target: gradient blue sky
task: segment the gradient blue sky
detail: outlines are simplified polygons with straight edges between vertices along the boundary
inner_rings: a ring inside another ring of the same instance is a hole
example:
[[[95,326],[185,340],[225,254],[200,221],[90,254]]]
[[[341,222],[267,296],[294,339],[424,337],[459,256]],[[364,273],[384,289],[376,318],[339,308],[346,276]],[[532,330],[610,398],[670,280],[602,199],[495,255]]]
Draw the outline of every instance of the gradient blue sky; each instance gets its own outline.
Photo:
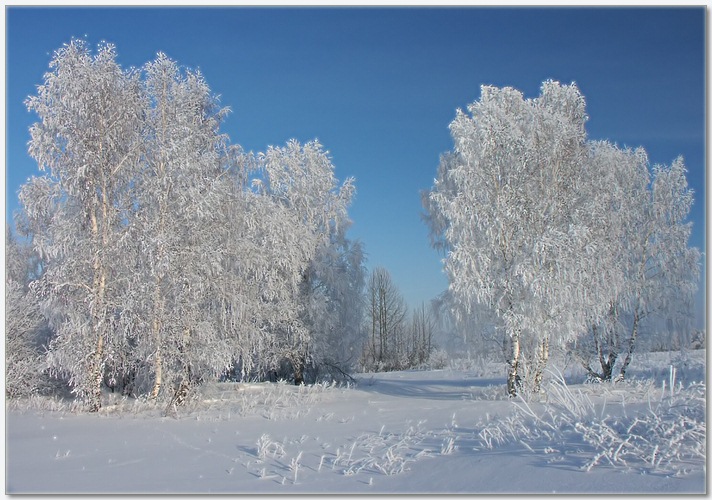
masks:
[[[479,98],[481,84],[515,87],[534,98],[543,80],[575,81],[588,101],[588,137],[646,149],[652,163],[669,163],[679,154],[684,155],[696,197],[691,217],[694,223],[692,243],[705,252],[705,11],[703,7],[663,8],[487,8],[483,7],[353,8],[168,8],[6,7],[6,188],[8,219],[17,207],[17,189],[37,169],[26,153],[29,126],[37,119],[24,108],[23,101],[41,82],[53,51],[74,37],[85,37],[92,45],[104,40],[116,44],[121,65],[138,67],[162,51],[182,65],[201,70],[214,93],[233,111],[222,129],[247,150],[261,151],[271,144],[280,146],[292,137],[304,142],[316,138],[330,151],[339,179],[356,176],[358,193],[350,212],[354,222],[349,236],[364,241],[369,267],[386,266],[411,307],[430,299],[448,286],[441,270],[440,255],[430,248],[427,228],[421,221],[420,191],[432,186],[440,154],[452,148],[448,125],[458,109]],[[699,293],[697,325],[704,323],[704,301]]]

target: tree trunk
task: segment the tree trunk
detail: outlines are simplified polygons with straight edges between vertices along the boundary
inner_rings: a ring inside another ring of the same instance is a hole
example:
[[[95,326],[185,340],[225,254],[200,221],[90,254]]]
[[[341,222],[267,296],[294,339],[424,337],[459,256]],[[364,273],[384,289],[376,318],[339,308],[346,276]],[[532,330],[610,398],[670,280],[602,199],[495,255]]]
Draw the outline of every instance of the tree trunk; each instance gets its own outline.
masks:
[[[101,386],[103,379],[103,370],[102,365],[104,345],[102,326],[105,312],[106,271],[102,261],[102,254],[106,247],[106,225],[108,221],[104,220],[104,230],[100,239],[98,218],[97,214],[99,201],[97,194],[94,198],[94,206],[90,211],[91,229],[95,247],[95,253],[93,265],[94,276],[93,281],[94,302],[91,313],[92,321],[92,332],[96,343],[94,352],[90,359],[90,364],[88,368],[87,407],[90,412],[97,412],[101,407]],[[102,212],[106,214],[106,203],[104,199]]]
[[[608,346],[608,356],[604,354],[605,348],[604,343],[600,337],[596,326],[591,326],[594,339],[594,345],[601,369],[600,373],[593,371],[587,363],[584,366],[588,373],[589,377],[604,381],[611,381],[613,369],[618,356],[618,348],[617,335],[613,334],[609,335]]]
[[[103,335],[99,334],[96,349],[93,358],[90,377],[91,389],[88,399],[87,408],[89,412],[97,412],[101,407],[101,386],[103,379],[102,359],[103,355]]]
[[[159,345],[156,352],[154,362],[154,384],[150,394],[150,399],[156,399],[159,393],[160,389],[162,385],[162,362],[160,345]],[[159,334],[155,334],[157,338],[160,342],[160,338]]]
[[[634,351],[637,338],[640,317],[639,312],[636,308],[634,315],[633,326],[631,336],[629,340],[629,344],[627,353],[622,366],[617,380],[621,381],[625,379],[626,371],[632,359],[632,355]]]
[[[547,365],[549,357],[549,338],[545,337],[541,342],[538,350],[537,348],[537,358],[533,384],[533,392],[540,392],[543,379],[543,375]]]
[[[156,350],[154,358],[154,384],[150,394],[151,400],[158,397],[163,381],[162,334],[163,323],[162,321],[164,312],[163,301],[161,291],[162,281],[160,275],[158,275],[154,291],[153,308],[152,335]],[[158,263],[160,263],[164,254],[162,242],[158,252]]]
[[[191,334],[190,328],[186,327],[183,332],[181,351],[183,355],[183,376],[181,381],[166,409],[166,413],[168,413],[170,409],[174,411],[185,403],[192,387],[196,382],[193,376],[190,361],[186,357],[189,351],[188,346]]]
[[[372,359],[374,367],[377,359],[376,354],[376,324],[377,320],[376,311],[376,297],[375,292],[371,291],[371,305],[372,327]]]
[[[299,357],[294,364],[294,381],[295,385],[304,385],[304,364],[303,360]]]
[[[177,407],[182,406],[186,402],[190,389],[191,383],[189,379],[189,374],[187,374],[181,381],[166,409],[165,413],[168,414],[172,411],[175,413]]]
[[[628,342],[628,350],[617,380],[621,381],[625,379],[625,374],[632,358],[635,347],[641,315],[641,297],[639,291],[637,298],[637,302],[634,313],[632,332]],[[651,232],[645,237],[643,255],[639,266],[638,275],[638,280],[641,284],[645,279],[645,266],[647,261],[648,243],[651,236]]]
[[[520,331],[515,331],[511,336],[511,345],[510,358],[508,363],[509,367],[507,382],[507,392],[510,397],[516,397],[521,386],[521,382],[519,374],[520,352]]]
[[[379,289],[379,302],[380,344],[381,346],[379,356],[379,360],[382,361],[387,358],[388,348],[387,344],[389,335],[386,315],[385,296],[385,292],[381,289]]]
[[[160,281],[156,288],[156,298],[154,302],[154,318],[152,324],[153,336],[156,347],[156,351],[154,359],[154,384],[150,394],[150,398],[153,399],[157,398],[163,381],[163,363],[161,346],[162,342],[161,327],[161,322],[160,317],[162,313],[161,301],[159,297]]]
[[[155,344],[156,351],[154,359],[154,384],[150,394],[150,399],[156,399],[160,391],[163,381],[162,333],[164,308],[164,302],[162,292],[162,275],[158,271],[155,286],[153,304],[153,311],[152,334]],[[165,255],[165,247],[164,240],[166,221],[167,201],[171,188],[167,188],[159,193],[158,208],[158,227],[157,232],[159,236],[155,265],[161,266]],[[166,176],[165,146],[167,125],[164,101],[161,107],[161,157],[158,163],[157,175],[160,180],[164,180]],[[167,92],[167,82],[163,80],[163,97]]]
[[[612,381],[612,374],[615,363],[617,359],[617,353],[613,349],[609,352],[607,361],[604,363],[602,363],[602,380],[607,381]]]

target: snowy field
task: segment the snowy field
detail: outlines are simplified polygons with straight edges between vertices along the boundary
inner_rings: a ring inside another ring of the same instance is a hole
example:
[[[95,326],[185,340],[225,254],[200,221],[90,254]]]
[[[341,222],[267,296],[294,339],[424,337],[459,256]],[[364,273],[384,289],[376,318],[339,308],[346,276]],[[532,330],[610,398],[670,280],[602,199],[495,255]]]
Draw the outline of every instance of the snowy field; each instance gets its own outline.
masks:
[[[546,395],[527,402],[504,398],[504,368],[461,362],[443,370],[360,374],[356,386],[218,383],[203,387],[187,406],[166,417],[163,409],[137,400],[109,400],[99,415],[73,412],[70,404],[38,400],[6,403],[6,493],[522,493],[705,493],[705,352],[696,350],[682,356],[678,353],[639,354],[633,361],[630,380],[620,384],[582,384],[582,374],[570,365],[564,371],[566,383],[554,372],[549,374]]]

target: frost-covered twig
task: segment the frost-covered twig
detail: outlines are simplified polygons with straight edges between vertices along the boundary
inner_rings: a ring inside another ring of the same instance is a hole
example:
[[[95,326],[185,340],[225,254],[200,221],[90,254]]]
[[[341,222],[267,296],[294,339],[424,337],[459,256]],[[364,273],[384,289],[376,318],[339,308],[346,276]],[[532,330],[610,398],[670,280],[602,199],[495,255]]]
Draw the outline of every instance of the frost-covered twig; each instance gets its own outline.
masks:
[[[300,467],[300,460],[302,456],[302,451],[300,451],[298,455],[291,460],[289,469],[293,472],[294,475],[293,480],[293,484],[297,484],[298,475],[298,471]]]
[[[273,458],[282,458],[285,454],[284,447],[279,443],[272,440],[268,434],[262,434],[257,442],[257,455],[260,460],[265,460],[270,453]]]

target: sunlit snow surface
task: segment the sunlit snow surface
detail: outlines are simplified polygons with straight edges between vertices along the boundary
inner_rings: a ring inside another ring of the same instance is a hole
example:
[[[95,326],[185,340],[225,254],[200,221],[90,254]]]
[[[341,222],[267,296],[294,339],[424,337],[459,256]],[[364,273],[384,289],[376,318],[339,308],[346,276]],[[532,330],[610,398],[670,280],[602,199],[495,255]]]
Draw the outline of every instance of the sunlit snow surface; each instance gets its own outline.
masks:
[[[108,399],[99,415],[72,413],[67,405],[51,411],[35,402],[32,409],[19,409],[16,403],[8,404],[6,415],[6,493],[11,493],[461,493],[704,493],[706,459],[687,452],[668,466],[653,464],[662,452],[653,453],[649,462],[621,449],[615,463],[601,459],[589,468],[598,451],[552,410],[554,397],[550,391],[548,406],[540,401],[525,404],[505,399],[502,367],[462,367],[433,371],[415,371],[357,375],[358,385],[349,387],[326,385],[296,387],[283,383],[215,384],[202,388],[200,394],[176,415],[163,416],[164,408],[133,400]],[[697,350],[681,360],[679,353],[640,355],[633,375],[649,377],[649,382],[632,381],[614,386],[581,384],[580,371],[565,371],[569,393],[592,404],[591,414],[580,419],[587,426],[590,419],[625,423],[670,407],[670,366],[674,366],[675,398],[695,382],[704,380],[705,352]],[[546,426],[562,421],[560,433]],[[542,419],[539,425],[528,411]]]

